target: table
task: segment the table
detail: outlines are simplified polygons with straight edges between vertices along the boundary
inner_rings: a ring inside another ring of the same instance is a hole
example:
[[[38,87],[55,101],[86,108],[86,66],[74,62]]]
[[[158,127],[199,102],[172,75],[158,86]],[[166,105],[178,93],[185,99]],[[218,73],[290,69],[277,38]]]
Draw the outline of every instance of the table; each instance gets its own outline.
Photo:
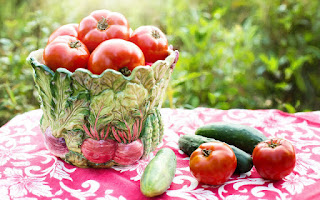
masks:
[[[206,108],[197,108],[193,110],[163,108],[161,111],[165,126],[165,134],[163,142],[147,159],[141,160],[132,166],[122,167],[114,167],[110,169],[84,169],[73,166],[54,156],[45,148],[39,125],[39,121],[42,114],[42,110],[35,110],[16,116],[0,129],[0,200],[13,199],[95,199],[100,200],[104,199],[121,200],[147,199],[141,193],[139,188],[140,178],[144,169],[159,148],[168,147],[174,150],[177,157],[177,170],[171,187],[162,195],[153,199],[182,199],[193,200],[198,199],[202,200],[207,199],[215,200],[220,199],[251,199],[313,199],[320,199],[320,111],[290,114],[276,110],[246,110],[240,109],[222,110]],[[180,135],[185,134],[193,134],[199,126],[219,121],[242,124],[254,127],[261,131],[268,137],[279,137],[287,139],[295,146],[297,161],[294,171],[281,181],[274,182],[262,179],[254,168],[249,172],[239,175],[234,175],[224,184],[220,186],[212,186],[199,184],[191,174],[188,166],[189,158],[178,149],[177,143]]]

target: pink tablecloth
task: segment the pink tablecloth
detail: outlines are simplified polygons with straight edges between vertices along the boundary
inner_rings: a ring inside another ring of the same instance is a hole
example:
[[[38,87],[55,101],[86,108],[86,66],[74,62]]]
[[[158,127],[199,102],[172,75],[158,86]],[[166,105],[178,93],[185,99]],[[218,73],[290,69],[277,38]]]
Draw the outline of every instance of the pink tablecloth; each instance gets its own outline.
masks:
[[[175,177],[171,186],[166,193],[155,199],[186,199],[190,200],[197,199],[209,199],[213,200],[220,199],[298,199],[320,199],[320,112],[314,112],[289,114],[276,110],[241,110],[237,109],[224,111],[204,108],[198,108],[194,110],[178,110],[161,109],[165,125],[165,133],[164,142],[157,148],[168,147],[176,152],[178,164]],[[134,165],[126,167],[114,167],[110,169],[82,169],[68,164],[49,153],[44,146],[41,132],[39,126],[39,121],[42,114],[42,110],[36,110],[17,116],[0,129],[0,200],[13,199],[104,199],[116,199],[123,200],[146,199],[139,190],[140,177],[149,160],[142,160]],[[221,121],[245,124],[259,129],[268,137],[280,137],[290,140],[296,149],[297,162],[294,172],[281,181],[273,182],[262,179],[254,168],[248,173],[240,175],[234,175],[224,184],[218,187],[199,184],[191,175],[188,165],[189,159],[178,148],[177,142],[181,134],[193,134],[197,127],[212,122]],[[149,159],[153,157],[154,152]]]

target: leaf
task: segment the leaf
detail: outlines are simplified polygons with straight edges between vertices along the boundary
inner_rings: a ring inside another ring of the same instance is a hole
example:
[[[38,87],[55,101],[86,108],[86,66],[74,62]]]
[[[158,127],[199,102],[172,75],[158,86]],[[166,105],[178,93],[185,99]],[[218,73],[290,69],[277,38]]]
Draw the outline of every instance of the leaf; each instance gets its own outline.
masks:
[[[80,126],[82,130],[82,124],[83,126],[85,120],[84,119],[88,114],[89,116],[89,94],[84,92],[75,97],[70,97],[68,100],[68,106],[66,109],[66,113],[65,117],[64,124],[63,124],[66,129],[69,130],[76,128],[80,128]]]
[[[105,90],[99,94],[91,98],[89,122],[92,128],[93,126],[94,128],[96,119],[97,119],[97,131],[100,132],[102,128],[106,128],[107,124],[112,120],[112,109],[113,111],[115,105],[114,103],[115,99],[115,95],[113,91],[109,89]]]
[[[150,102],[150,107],[152,108],[159,105],[160,102],[162,101],[163,97],[164,94],[162,93],[166,88],[166,84],[165,80],[161,79],[163,80],[161,80],[155,85],[154,86],[151,91],[150,93],[151,93],[149,100]]]
[[[277,76],[279,76],[279,65],[278,61],[279,62],[277,57],[273,56],[272,55],[269,59],[269,57],[266,57],[268,56],[264,54],[260,54],[259,58],[260,58],[262,62],[266,65],[267,70],[273,73]]]
[[[284,106],[289,113],[295,113],[296,111],[295,107],[290,104],[286,103],[285,102]]]
[[[117,94],[117,98],[120,102],[120,105],[129,111],[132,110],[139,110],[145,102],[147,98],[148,92],[143,86],[133,83],[128,83],[123,91]]]
[[[83,141],[83,135],[84,135],[82,131],[74,129],[75,130],[70,131],[66,131],[64,135],[63,136],[64,138],[68,149],[75,152],[80,153],[81,153],[81,149],[80,147]]]
[[[71,84],[71,79],[69,75],[63,72],[59,73],[58,71],[54,74],[53,78],[50,83],[50,88],[52,95],[52,99],[51,104],[52,108],[51,112],[53,120],[59,120],[63,117],[67,103],[67,99],[71,96],[72,92],[71,88],[70,90]]]
[[[106,70],[102,75],[100,79],[99,80],[101,87],[102,87],[101,90],[111,89],[115,92],[121,91],[127,82],[128,82],[120,72],[117,72],[113,70]]]
[[[149,92],[151,89],[155,84],[154,74],[152,72],[152,68],[150,67],[140,67],[139,70],[134,70],[131,76],[129,77],[134,77],[129,81],[132,83],[140,84],[141,85],[147,89]]]
[[[85,122],[85,116],[89,115],[89,108],[88,93],[82,93],[77,96],[68,98],[67,101],[66,107],[64,109],[63,114],[59,114],[60,118],[53,121],[51,126],[53,131],[53,135],[56,137],[61,137],[62,132],[67,130],[78,129],[83,129],[82,126]]]
[[[51,110],[52,95],[51,93],[50,86],[50,82],[53,76],[53,75],[48,69],[44,68],[43,69],[43,65],[33,64],[32,62],[32,66],[34,70],[34,80],[40,99],[42,109],[46,110],[45,111],[44,114],[46,119],[50,118],[49,114]]]
[[[156,82],[157,82],[164,78],[168,78],[165,76],[171,73],[167,73],[167,72],[170,68],[165,61],[160,61],[162,60],[155,62],[152,66],[154,70],[154,77]]]
[[[177,80],[173,80],[172,83],[173,86],[177,86],[184,83],[184,82],[188,81],[192,81],[192,80],[200,77],[201,76],[205,76],[209,74],[208,72],[192,72],[188,73],[184,75]]]
[[[66,160],[67,162],[77,166],[79,167],[83,167],[84,168],[88,167],[88,160],[81,154],[71,151],[68,151],[70,152],[66,154]]]
[[[93,81],[89,73],[83,71],[83,69],[77,69],[71,76],[72,80],[73,96],[75,96],[79,93],[87,91],[93,90],[94,86],[93,87],[92,81]]]

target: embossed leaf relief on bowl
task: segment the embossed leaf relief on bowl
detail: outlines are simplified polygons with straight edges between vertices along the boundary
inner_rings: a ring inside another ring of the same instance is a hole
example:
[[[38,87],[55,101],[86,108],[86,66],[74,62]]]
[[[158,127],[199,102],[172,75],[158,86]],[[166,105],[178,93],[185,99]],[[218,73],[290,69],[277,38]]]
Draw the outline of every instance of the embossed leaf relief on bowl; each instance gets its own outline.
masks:
[[[106,168],[115,165],[129,165],[146,156],[157,147],[162,140],[163,132],[163,125],[159,109],[161,108],[163,97],[179,55],[178,51],[169,50],[169,56],[164,60],[159,60],[151,66],[140,66],[134,69],[129,77],[123,76],[120,72],[110,69],[105,70],[101,75],[95,75],[86,69],[77,69],[74,73],[62,68],[53,71],[43,64],[42,55],[44,50],[40,49],[31,53],[27,59],[34,70],[34,81],[38,91],[43,113],[40,123],[41,130],[44,134],[46,146],[53,154],[76,166],[85,167]]]

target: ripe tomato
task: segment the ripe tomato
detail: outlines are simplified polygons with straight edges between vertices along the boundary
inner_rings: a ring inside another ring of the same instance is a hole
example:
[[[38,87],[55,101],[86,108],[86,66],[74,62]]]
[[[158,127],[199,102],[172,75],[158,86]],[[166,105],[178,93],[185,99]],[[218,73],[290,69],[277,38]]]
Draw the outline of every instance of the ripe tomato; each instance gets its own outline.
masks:
[[[59,36],[50,43],[45,47],[43,54],[43,59],[45,63],[48,67],[54,71],[59,68],[65,68],[72,72],[73,72],[78,68],[86,68],[90,54],[86,47],[81,41],[74,37],[70,36]]]
[[[54,40],[56,37],[66,35],[72,36],[77,38],[78,36],[78,24],[74,23],[70,24],[67,24],[60,27],[53,32],[50,36],[48,40],[47,44]]]
[[[207,184],[214,185],[218,185],[222,184],[228,180],[234,172],[236,168],[237,164],[237,160],[235,155],[233,151],[227,144],[220,142],[210,142],[199,145],[201,146],[193,152],[190,157],[190,169],[192,173],[198,181]]]
[[[141,26],[136,29],[132,34],[130,38],[130,41],[134,43],[138,46],[140,47],[144,54],[146,61],[146,62],[150,62],[152,63],[158,60],[162,60],[166,58],[168,55],[168,42],[166,37],[164,33],[158,28],[154,26]]]
[[[116,12],[112,12],[107,10],[95,10],[88,16],[82,19],[79,25],[78,34],[80,40],[86,45],[90,52],[91,52],[102,42],[109,39],[116,38],[128,40],[130,36],[130,28],[126,18],[121,14]]]
[[[283,139],[275,138],[259,143],[255,148],[252,155],[253,159],[253,163],[257,171],[263,178],[273,180],[279,180],[290,174],[293,170],[295,166],[296,160],[295,151],[293,145],[288,141]]]
[[[104,70],[109,69],[113,69],[120,72],[126,76],[130,75],[133,69],[138,66],[145,65],[145,59],[143,53],[140,48],[133,43],[124,40],[118,39],[112,39],[103,42],[91,53],[88,64],[88,68],[92,73],[97,74],[101,74]]]

